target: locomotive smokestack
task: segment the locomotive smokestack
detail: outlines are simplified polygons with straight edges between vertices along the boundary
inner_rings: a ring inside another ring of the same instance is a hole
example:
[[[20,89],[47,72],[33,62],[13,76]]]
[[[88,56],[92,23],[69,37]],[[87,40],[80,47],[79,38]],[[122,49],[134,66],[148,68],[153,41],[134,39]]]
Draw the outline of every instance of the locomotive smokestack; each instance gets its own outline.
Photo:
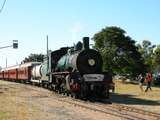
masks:
[[[83,37],[83,49],[89,49],[89,37]]]

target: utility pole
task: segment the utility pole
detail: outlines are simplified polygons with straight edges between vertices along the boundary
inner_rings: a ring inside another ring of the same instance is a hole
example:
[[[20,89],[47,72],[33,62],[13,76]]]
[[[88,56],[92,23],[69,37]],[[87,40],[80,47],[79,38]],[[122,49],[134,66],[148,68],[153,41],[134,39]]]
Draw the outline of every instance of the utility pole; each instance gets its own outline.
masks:
[[[49,50],[48,49],[48,35],[46,36],[47,42],[47,71],[48,77],[48,81],[51,82],[52,76],[51,72],[50,74],[51,70],[51,63],[50,58],[51,60],[50,56],[51,58],[51,54]]]
[[[8,65],[7,64],[7,57],[6,60],[6,69]]]
[[[49,68],[49,57],[48,44],[48,35],[46,36],[47,42],[47,72]]]

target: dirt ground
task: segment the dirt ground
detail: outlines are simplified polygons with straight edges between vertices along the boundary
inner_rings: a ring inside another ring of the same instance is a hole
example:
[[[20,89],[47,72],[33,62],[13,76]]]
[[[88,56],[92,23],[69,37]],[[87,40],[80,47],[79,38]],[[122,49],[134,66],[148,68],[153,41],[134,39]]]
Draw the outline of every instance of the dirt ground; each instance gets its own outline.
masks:
[[[58,96],[54,93],[48,90],[41,88],[28,85],[20,84],[11,82],[1,81],[0,82],[0,120],[122,120],[121,118],[117,118],[117,117],[85,109],[70,105],[61,101],[59,101],[55,98]],[[154,87],[152,91],[148,91],[147,93],[143,92],[141,92],[139,87],[138,85],[130,84],[123,84],[120,82],[116,82],[116,87],[115,91],[116,92],[111,95],[111,100],[113,103],[124,104],[130,106],[137,107],[141,109],[146,109],[144,110],[160,113],[160,88],[156,88]],[[65,96],[60,96],[63,97]]]
[[[120,118],[97,112],[92,111],[74,106],[68,104],[63,102],[56,99],[56,94],[52,92],[42,88],[26,85],[15,83],[10,82],[0,81],[0,120],[98,120],[111,120],[115,119],[116,120],[120,120]]]

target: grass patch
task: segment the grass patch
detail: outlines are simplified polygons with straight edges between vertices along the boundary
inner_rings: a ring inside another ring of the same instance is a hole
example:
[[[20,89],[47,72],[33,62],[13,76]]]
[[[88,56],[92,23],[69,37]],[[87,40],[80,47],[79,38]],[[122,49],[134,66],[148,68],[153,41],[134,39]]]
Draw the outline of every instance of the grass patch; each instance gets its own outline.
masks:
[[[131,83],[129,82],[125,82],[125,83],[119,80],[117,81],[115,81],[115,93],[120,94],[126,94],[131,95],[137,98],[147,99],[150,100],[154,100],[159,101],[160,99],[160,88],[152,86],[152,91],[149,90],[148,92],[141,91],[138,83],[136,84]],[[146,88],[146,85],[143,85],[143,90],[147,89]]]
[[[5,120],[9,117],[8,116],[6,112],[1,112],[0,110],[0,120]]]

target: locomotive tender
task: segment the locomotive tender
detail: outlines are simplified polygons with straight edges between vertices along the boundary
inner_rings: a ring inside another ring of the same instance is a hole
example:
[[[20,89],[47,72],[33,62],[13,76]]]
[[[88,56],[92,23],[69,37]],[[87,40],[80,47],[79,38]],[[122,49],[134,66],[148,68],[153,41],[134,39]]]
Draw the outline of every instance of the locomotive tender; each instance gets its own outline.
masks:
[[[70,94],[75,97],[82,98],[87,98],[92,96],[97,97],[109,97],[109,89],[110,85],[112,82],[112,77],[109,73],[105,72],[102,71],[102,58],[99,52],[93,49],[89,49],[89,40],[88,36],[83,38],[83,43],[79,42],[73,47],[65,47],[55,51],[48,51],[47,58],[43,63],[36,63],[36,62],[28,64],[28,66],[26,62],[24,65],[20,65],[13,68],[7,68],[1,71],[0,74],[0,79],[18,80],[22,80],[22,79],[18,77],[20,73],[21,74],[26,74],[29,76],[23,79],[24,80],[31,82],[36,82],[42,85],[59,92],[59,93],[63,93]],[[10,78],[11,75],[9,73],[11,70],[16,72],[12,72],[12,75],[16,77]],[[17,72],[22,68],[27,70],[22,72]],[[4,77],[8,74],[8,77]]]

